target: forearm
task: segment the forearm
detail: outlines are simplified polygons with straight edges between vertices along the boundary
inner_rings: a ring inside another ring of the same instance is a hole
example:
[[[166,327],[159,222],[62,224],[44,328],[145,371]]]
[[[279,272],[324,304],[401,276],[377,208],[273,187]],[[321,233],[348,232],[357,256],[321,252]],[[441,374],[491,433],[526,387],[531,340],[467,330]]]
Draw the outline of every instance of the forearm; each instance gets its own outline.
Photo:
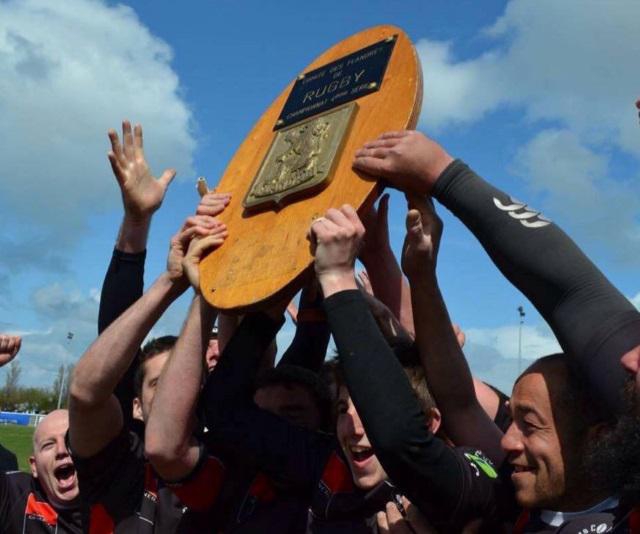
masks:
[[[472,374],[452,328],[450,319],[434,273],[424,271],[423,275],[411,281],[411,291],[416,329],[416,341],[421,361],[430,390],[442,415],[443,426],[447,434],[456,445],[480,448],[498,465],[502,462],[504,455],[500,446],[501,433],[484,411],[476,398]]]
[[[274,321],[262,313],[258,313],[245,316],[227,345],[219,360],[213,372],[208,377],[202,395],[208,426],[214,427],[216,419],[220,416],[224,417],[224,412],[235,402],[243,402],[253,397],[253,391],[260,362],[266,349],[274,338],[283,321]]]
[[[138,253],[146,250],[149,230],[151,222],[151,216],[147,216],[138,218],[133,217],[125,213],[118,235],[115,248],[123,252],[132,253]]]
[[[385,304],[409,333],[414,334],[414,324],[410,290],[396,259],[392,251],[389,249],[381,252],[378,256],[372,258],[364,257],[362,260],[368,274],[375,297]]]
[[[199,446],[192,436],[195,420],[195,414],[204,372],[204,359],[211,327],[215,319],[215,312],[204,300],[201,296],[197,295],[192,301],[186,321],[159,380],[154,398],[153,407],[145,428],[145,452],[158,474],[168,480],[181,479],[192,471],[199,458]]]
[[[324,362],[330,337],[329,327],[326,319],[320,318],[316,320],[302,320],[299,313],[296,328],[296,332],[291,344],[283,355],[278,365],[295,365],[306,368],[314,372],[319,372]],[[310,309],[310,311],[323,314],[320,310],[314,309]]]
[[[106,402],[129,367],[140,345],[153,326],[168,307],[184,290],[171,280],[164,272],[142,297],[106,329],[84,354],[76,366],[70,388],[70,396],[76,403],[87,406],[93,406]]]
[[[588,259],[569,237],[555,225],[541,218],[532,210],[515,202],[507,195],[484,181],[458,159],[450,165],[438,179],[433,190],[433,195],[456,215],[476,236],[502,273],[528,297],[552,328],[565,352],[575,359],[597,392],[593,397],[602,399],[610,410],[617,411],[621,409],[620,389],[626,378],[619,361],[621,355],[640,343],[640,315],[629,302]]]

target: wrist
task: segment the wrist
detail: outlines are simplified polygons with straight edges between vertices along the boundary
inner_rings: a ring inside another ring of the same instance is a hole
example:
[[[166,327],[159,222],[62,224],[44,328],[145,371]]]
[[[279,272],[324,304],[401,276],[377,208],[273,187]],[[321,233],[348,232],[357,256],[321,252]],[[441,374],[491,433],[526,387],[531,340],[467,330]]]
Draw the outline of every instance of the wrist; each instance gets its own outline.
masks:
[[[324,297],[327,298],[333,294],[345,290],[358,289],[355,278],[355,273],[353,269],[348,271],[332,272],[318,274],[318,279],[322,289]]]
[[[422,270],[424,271],[406,276],[411,287],[426,290],[439,291],[437,279],[435,271],[427,270]]]
[[[133,218],[125,213],[119,232],[116,244],[116,249],[129,253],[136,253],[144,251],[146,247],[151,218]]]
[[[178,278],[173,276],[169,272],[165,271],[165,272],[159,276],[164,285],[165,283],[169,293],[176,298],[183,294],[190,286],[190,285],[186,277],[182,276]]]
[[[431,185],[430,190],[435,183],[447,168],[455,159],[443,150],[442,154],[434,160],[434,161],[427,171],[427,180]]]

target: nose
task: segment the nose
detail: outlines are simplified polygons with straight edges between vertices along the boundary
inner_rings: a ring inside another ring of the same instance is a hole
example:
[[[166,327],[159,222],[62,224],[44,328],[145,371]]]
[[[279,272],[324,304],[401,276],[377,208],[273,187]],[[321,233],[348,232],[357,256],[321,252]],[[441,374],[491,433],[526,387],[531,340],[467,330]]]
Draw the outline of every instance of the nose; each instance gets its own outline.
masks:
[[[358,414],[353,405],[351,405],[347,412],[350,433],[355,436],[360,437],[364,435],[364,428]]]
[[[65,443],[64,436],[59,436],[56,440],[56,458],[63,458],[69,456],[69,453]]]
[[[504,451],[509,454],[515,454],[520,453],[524,451],[524,446],[521,438],[522,434],[514,422],[512,422],[507,431],[503,436],[501,440],[501,446]]]

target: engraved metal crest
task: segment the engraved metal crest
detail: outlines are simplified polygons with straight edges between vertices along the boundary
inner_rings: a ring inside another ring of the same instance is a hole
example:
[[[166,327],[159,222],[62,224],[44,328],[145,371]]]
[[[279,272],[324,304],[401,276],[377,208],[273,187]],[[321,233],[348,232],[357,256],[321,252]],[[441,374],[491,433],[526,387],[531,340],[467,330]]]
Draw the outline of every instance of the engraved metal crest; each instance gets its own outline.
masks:
[[[352,102],[278,131],[243,202],[244,208],[252,208],[274,204],[279,207],[285,199],[303,194],[311,194],[329,182],[334,164],[342,148],[343,142],[357,107],[356,102]]]

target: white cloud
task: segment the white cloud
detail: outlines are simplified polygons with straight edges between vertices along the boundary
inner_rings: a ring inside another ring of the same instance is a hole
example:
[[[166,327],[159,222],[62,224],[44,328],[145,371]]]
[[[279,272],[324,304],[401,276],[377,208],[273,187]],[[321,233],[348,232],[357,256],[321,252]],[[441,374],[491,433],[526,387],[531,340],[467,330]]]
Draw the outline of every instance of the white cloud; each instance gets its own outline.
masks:
[[[32,307],[43,326],[25,331],[16,331],[15,333],[23,336],[23,342],[18,357],[22,371],[19,382],[25,386],[49,386],[55,378],[59,365],[75,363],[97,336],[98,303],[93,289],[86,294],[73,287],[67,288],[58,283],[37,288],[31,296]],[[73,332],[73,337],[70,341],[67,337],[68,332]],[[3,379],[4,370],[0,370],[0,384]]]
[[[640,291],[639,293],[635,295],[636,296],[630,299],[633,305],[639,310],[640,310]]]
[[[81,236],[88,214],[112,208],[120,202],[106,158],[108,148],[106,129],[117,126],[125,116],[143,124],[146,130],[145,147],[154,172],[161,172],[164,167],[175,166],[184,174],[190,173],[195,142],[190,131],[191,113],[181,96],[178,77],[171,67],[172,51],[168,45],[154,36],[140,22],[131,8],[121,5],[110,7],[100,0],[67,0],[60,2],[26,0],[0,2],[0,129],[0,159],[3,163],[0,178],[0,220],[3,228],[0,239],[4,251],[12,247],[14,254],[2,254],[5,269],[19,264],[21,268],[35,260],[34,249],[44,257],[47,268],[64,266],[64,248]],[[20,244],[11,239],[12,234],[21,235]]]
[[[474,121],[500,106],[521,106],[530,118],[559,121],[589,141],[613,143],[639,156],[637,116],[633,106],[640,87],[640,70],[636,68],[640,50],[640,42],[637,38],[637,22],[640,18],[640,3],[633,0],[602,2],[598,0],[540,0],[533,2],[526,0],[513,0],[507,4],[504,14],[482,35],[494,45],[487,53],[457,62],[450,43],[422,39],[416,44],[422,61],[425,81],[424,108],[421,122],[424,127],[437,129],[450,124]]]
[[[522,360],[518,363],[518,351],[519,327],[512,325],[494,328],[471,328],[465,329],[467,340],[464,350],[472,372],[475,376],[497,387],[506,393],[510,394],[514,381],[534,360],[546,355],[562,351],[552,332],[546,324],[542,323],[538,326],[522,325]]]
[[[598,242],[614,251],[620,260],[637,263],[637,251],[640,244],[640,229],[638,217],[640,202],[640,189],[609,177],[607,158],[581,143],[575,134],[567,130],[542,130],[528,143],[520,149],[515,159],[515,172],[523,177],[534,190],[548,192],[546,202],[552,213],[567,217],[576,231],[589,238],[590,242]]]
[[[465,329],[468,343],[478,345],[492,347],[500,357],[508,359],[518,358],[519,326],[505,326],[490,329],[471,328]],[[522,358],[536,359],[542,356],[562,351],[552,332],[546,325],[538,326],[522,325]]]

